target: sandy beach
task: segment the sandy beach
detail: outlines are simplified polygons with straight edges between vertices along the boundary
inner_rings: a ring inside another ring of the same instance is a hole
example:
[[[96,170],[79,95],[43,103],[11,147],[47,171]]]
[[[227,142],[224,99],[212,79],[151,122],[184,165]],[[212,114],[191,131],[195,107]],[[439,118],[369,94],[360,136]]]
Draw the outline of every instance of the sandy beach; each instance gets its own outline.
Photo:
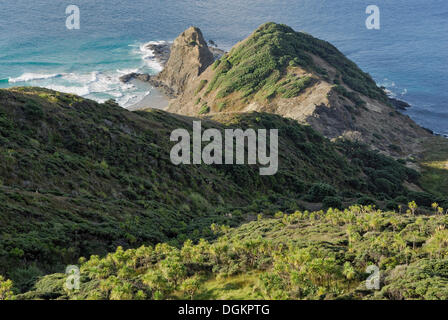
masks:
[[[150,93],[145,96],[141,101],[127,108],[127,109],[132,111],[149,108],[162,109],[162,110],[166,108],[167,107],[169,103],[169,99],[162,93],[156,88],[155,88],[151,86],[150,92]],[[149,86],[151,85],[148,84],[143,84]]]

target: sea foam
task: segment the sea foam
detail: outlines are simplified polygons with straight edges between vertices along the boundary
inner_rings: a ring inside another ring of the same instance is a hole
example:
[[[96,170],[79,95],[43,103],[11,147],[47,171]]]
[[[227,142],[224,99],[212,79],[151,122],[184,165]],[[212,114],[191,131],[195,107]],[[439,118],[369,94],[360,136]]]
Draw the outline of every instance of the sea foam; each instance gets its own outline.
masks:
[[[47,74],[29,73],[25,73],[20,76],[16,78],[9,78],[8,81],[10,83],[27,82],[37,80],[41,80],[54,78],[61,77],[63,74],[56,73],[52,74]]]
[[[154,44],[152,45],[168,44],[170,42],[164,41],[150,41],[139,46],[139,52],[142,56],[142,59],[146,65],[148,67],[157,73],[163,70],[163,66],[156,59],[154,51],[152,49],[148,48],[148,45]]]
[[[17,77],[9,77],[0,81],[16,85],[33,86],[37,86],[66,93],[74,94],[100,102],[103,102],[109,99],[115,99],[119,105],[126,108],[135,104],[143,100],[147,96],[152,94],[151,89],[142,85],[137,86],[132,83],[124,83],[119,80],[121,76],[131,73],[146,73],[155,74],[161,71],[163,67],[156,59],[154,52],[146,46],[153,44],[163,44],[167,41],[152,41],[145,43],[139,43],[129,46],[134,48],[128,51],[130,55],[138,58],[136,67],[112,68],[110,70],[94,71],[74,71],[62,73],[26,72]]]

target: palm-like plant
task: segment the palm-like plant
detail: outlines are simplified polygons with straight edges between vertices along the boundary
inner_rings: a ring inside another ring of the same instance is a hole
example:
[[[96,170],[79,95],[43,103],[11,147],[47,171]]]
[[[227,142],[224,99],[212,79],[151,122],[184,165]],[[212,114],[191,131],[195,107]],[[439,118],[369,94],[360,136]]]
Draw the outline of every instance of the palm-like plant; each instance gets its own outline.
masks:
[[[0,300],[7,300],[12,299],[13,295],[12,289],[13,285],[12,281],[4,279],[3,276],[0,275]]]

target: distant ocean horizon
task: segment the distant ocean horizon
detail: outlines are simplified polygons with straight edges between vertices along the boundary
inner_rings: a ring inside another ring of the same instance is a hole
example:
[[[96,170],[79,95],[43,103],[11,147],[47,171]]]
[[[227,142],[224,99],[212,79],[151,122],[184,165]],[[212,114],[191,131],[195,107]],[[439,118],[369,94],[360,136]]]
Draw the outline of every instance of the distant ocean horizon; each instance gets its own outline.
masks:
[[[374,2],[359,0],[354,1],[306,0],[297,1],[269,0],[262,1],[252,0],[205,1],[193,0],[141,0],[127,1],[113,0],[79,0],[72,2],[45,0],[3,0],[0,13],[0,88],[33,85],[76,94],[99,101],[114,99],[123,107],[129,107],[152,93],[151,88],[132,84],[123,84],[118,80],[121,75],[131,72],[143,72],[155,74],[161,70],[161,66],[154,60],[153,53],[145,48],[146,43],[172,40],[185,29],[192,25],[199,27],[207,40],[213,40],[221,48],[227,50],[246,37],[261,24],[270,21],[287,24],[298,31],[303,31],[321,39],[329,41],[372,76],[378,85],[386,87],[392,95],[413,105],[406,113],[419,124],[440,134],[448,135],[448,2],[444,0],[380,0],[374,1],[381,11],[381,30],[369,30],[365,27],[366,7]],[[81,10],[81,30],[68,30],[65,25],[65,9],[70,4],[76,4]]]

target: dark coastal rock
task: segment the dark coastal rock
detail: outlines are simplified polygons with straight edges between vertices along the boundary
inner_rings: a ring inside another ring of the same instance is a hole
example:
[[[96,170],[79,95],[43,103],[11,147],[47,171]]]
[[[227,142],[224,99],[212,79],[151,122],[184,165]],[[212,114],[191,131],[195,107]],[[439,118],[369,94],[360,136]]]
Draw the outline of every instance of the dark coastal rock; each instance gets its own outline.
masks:
[[[155,60],[159,63],[164,67],[168,60],[170,56],[171,47],[171,43],[167,43],[163,42],[165,43],[151,43],[146,45],[146,48],[153,51]]]
[[[209,49],[212,53],[214,57],[214,60],[218,60],[219,59],[225,54],[226,54],[226,51],[223,50],[216,47],[209,47]]]
[[[164,42],[162,43],[151,43],[146,45],[146,48],[152,50],[154,54],[154,59],[164,67],[169,59],[171,53],[172,43]],[[216,60],[222,57],[222,56],[227,52],[223,50],[216,47],[208,47],[208,48],[211,52],[213,55],[214,60]]]
[[[138,74],[136,78],[137,79],[144,82],[149,82],[151,78],[149,74]]]
[[[143,82],[149,82],[151,78],[149,74],[134,73],[131,73],[124,75],[119,78],[121,82],[126,83],[127,83],[132,80],[135,79],[139,80]]]
[[[176,94],[174,90],[163,82],[153,78],[151,78],[149,82],[152,86],[156,88],[166,96],[171,99],[172,99],[176,98]]]
[[[124,83],[126,83],[130,81],[134,78],[134,73],[129,73],[131,74],[122,75],[124,76],[119,77],[119,80]]]
[[[212,63],[223,56],[227,52],[216,47],[208,47],[202,35],[201,31],[197,28],[191,27],[179,36],[174,43],[164,42],[147,44],[145,48],[151,50],[154,55],[154,60],[158,62],[164,69],[159,75],[151,77],[149,74],[131,73],[119,77],[121,82],[126,83],[135,79],[148,83],[157,88],[169,98],[175,98],[189,78],[197,76],[201,73]]]
[[[432,130],[428,128],[424,127],[422,127],[423,129],[424,130],[431,134],[432,135],[437,135],[439,134],[434,134],[436,133]]]
[[[406,109],[411,107],[411,105],[404,101],[393,98],[389,98],[389,101],[396,109],[401,110],[406,110]]]

